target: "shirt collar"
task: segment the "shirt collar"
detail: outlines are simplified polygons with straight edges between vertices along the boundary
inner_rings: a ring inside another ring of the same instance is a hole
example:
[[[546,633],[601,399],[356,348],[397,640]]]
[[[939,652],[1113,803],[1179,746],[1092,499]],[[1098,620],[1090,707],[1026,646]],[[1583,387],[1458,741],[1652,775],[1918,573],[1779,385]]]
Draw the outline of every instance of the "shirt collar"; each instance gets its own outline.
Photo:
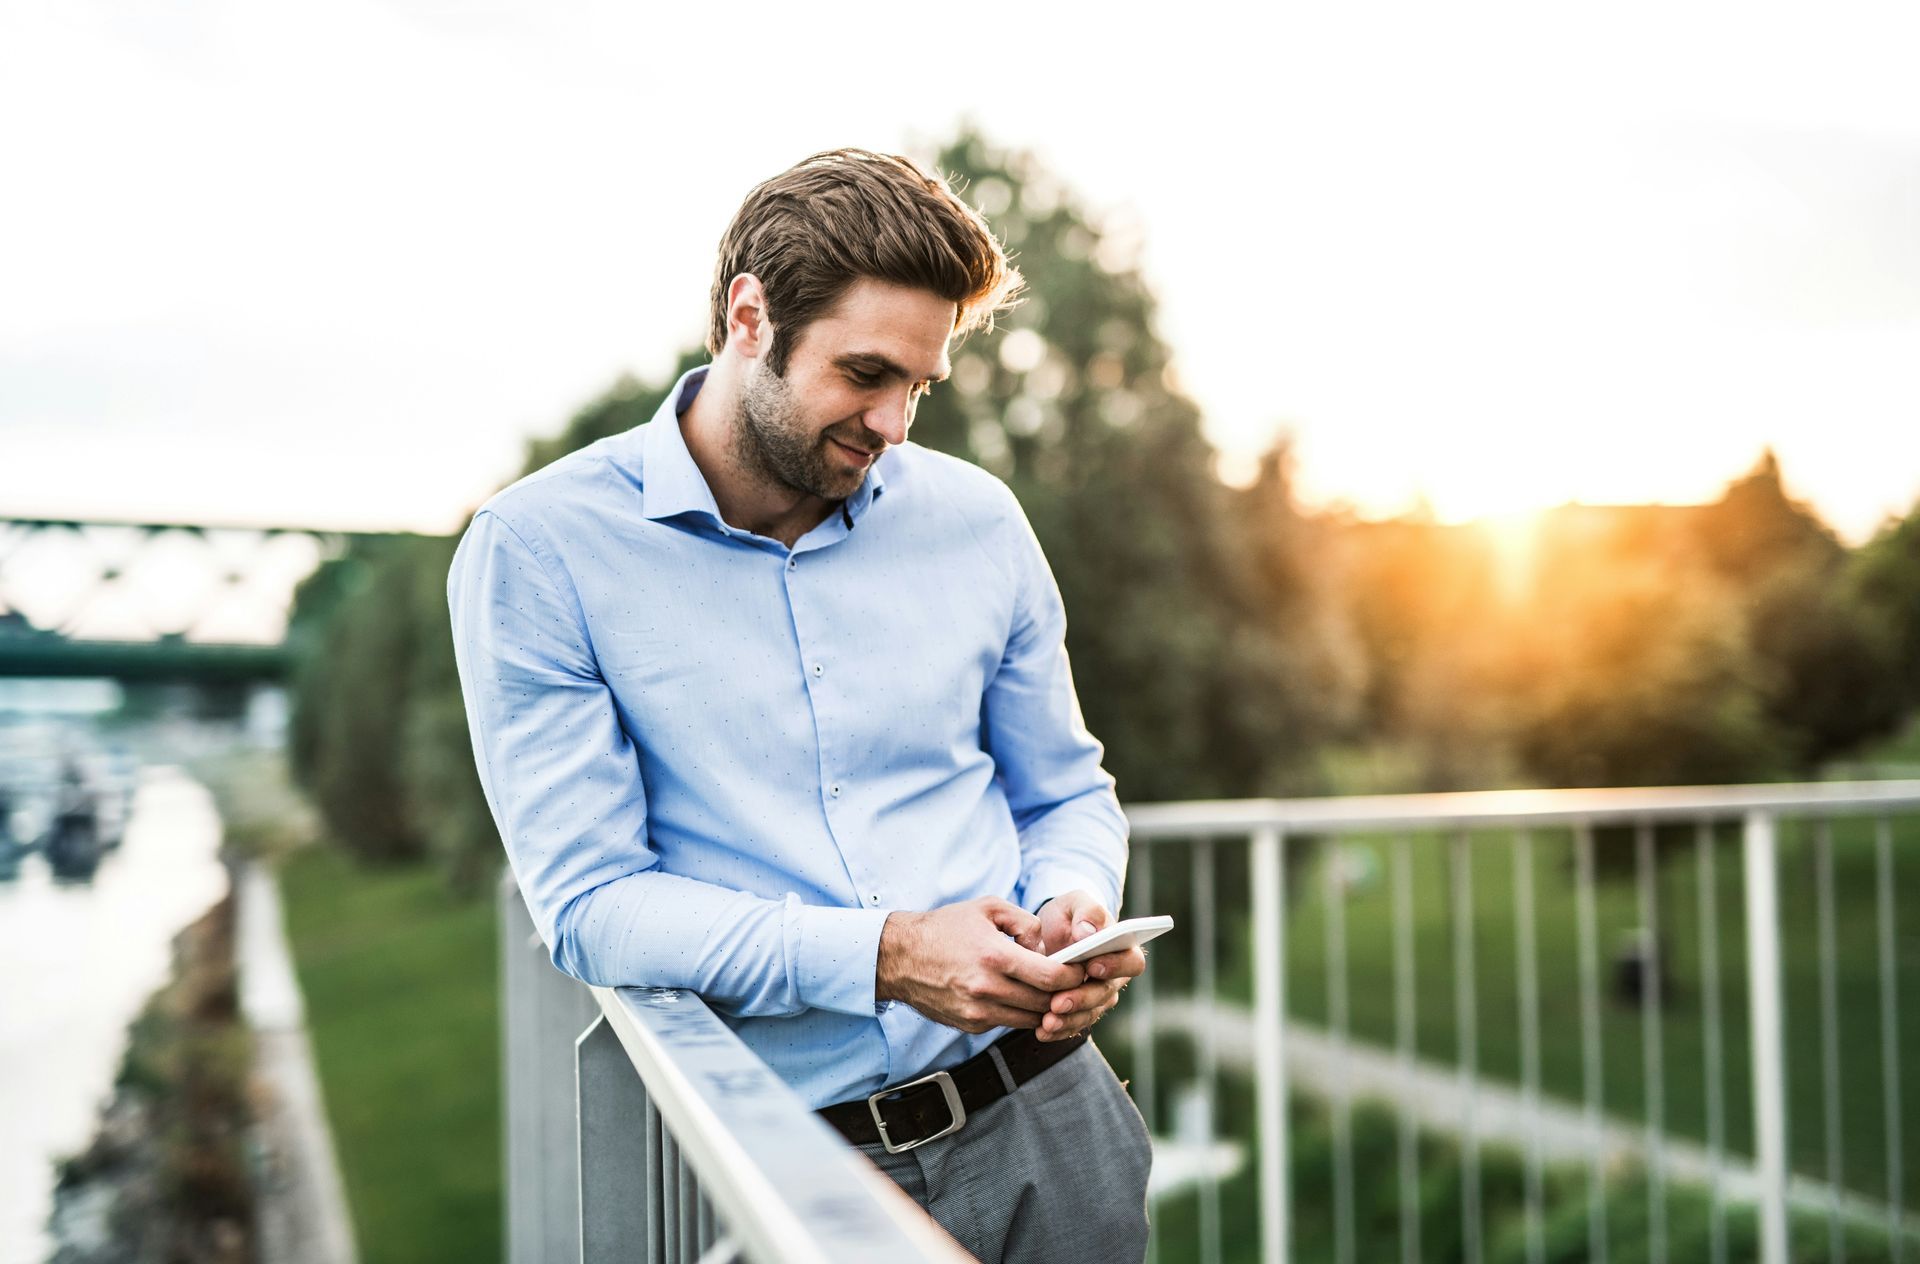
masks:
[[[687,448],[679,421],[704,384],[710,364],[688,370],[681,376],[644,429],[642,494],[642,515],[655,521],[690,512],[707,514],[717,522],[722,522],[715,497]],[[850,527],[884,489],[882,469],[891,455],[891,451],[878,458],[859,487],[827,521],[840,518]]]
[[[704,513],[719,521],[720,517],[715,499],[686,446],[678,420],[702,388],[709,366],[700,366],[683,373],[644,429],[642,507],[645,518],[659,520],[689,512]]]

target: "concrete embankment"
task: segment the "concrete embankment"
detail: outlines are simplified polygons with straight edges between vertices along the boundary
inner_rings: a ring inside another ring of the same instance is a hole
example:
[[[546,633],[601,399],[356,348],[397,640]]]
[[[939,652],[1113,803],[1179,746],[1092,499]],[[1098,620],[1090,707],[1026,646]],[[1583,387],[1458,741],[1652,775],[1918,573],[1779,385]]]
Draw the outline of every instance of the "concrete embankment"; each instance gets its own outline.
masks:
[[[357,1252],[347,1203],[305,1025],[303,1004],[288,948],[278,887],[263,866],[249,864],[241,870],[236,887],[239,915],[236,955],[240,970],[240,1008],[254,1039],[258,1150],[257,1223],[262,1259],[267,1264],[357,1264]]]

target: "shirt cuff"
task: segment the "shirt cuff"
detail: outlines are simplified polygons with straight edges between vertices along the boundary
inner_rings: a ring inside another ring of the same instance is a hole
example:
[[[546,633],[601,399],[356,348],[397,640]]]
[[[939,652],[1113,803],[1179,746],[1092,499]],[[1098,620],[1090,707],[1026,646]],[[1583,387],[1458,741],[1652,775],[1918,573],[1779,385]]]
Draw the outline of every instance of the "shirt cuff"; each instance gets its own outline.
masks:
[[[1119,920],[1119,894],[1113,890],[1106,879],[1063,868],[1048,866],[1037,870],[1024,884],[1021,902],[1022,906],[1036,913],[1044,902],[1072,890],[1084,890],[1102,900],[1110,915]]]
[[[803,1006],[871,1017],[875,1014],[875,991],[879,942],[889,910],[850,909],[827,906],[798,904],[797,897],[788,896],[795,910],[793,959],[797,992]]]

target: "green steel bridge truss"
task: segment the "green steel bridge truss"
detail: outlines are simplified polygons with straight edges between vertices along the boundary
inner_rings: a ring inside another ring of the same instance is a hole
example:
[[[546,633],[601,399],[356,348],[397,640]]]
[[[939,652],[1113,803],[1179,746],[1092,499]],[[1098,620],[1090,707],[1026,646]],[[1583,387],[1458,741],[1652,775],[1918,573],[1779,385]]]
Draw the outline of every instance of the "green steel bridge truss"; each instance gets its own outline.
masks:
[[[0,677],[103,677],[129,681],[177,681],[217,684],[275,680],[285,675],[292,661],[286,631],[296,586],[324,562],[342,556],[357,534],[284,526],[250,526],[0,517]]]

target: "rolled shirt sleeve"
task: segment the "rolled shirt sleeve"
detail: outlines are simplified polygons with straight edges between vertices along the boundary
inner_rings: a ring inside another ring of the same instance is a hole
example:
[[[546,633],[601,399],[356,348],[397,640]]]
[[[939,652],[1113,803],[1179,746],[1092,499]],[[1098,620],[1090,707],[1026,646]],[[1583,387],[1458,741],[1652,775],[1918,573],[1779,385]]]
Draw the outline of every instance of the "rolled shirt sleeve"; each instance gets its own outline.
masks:
[[[1111,776],[1102,767],[1103,748],[1086,728],[1073,686],[1065,642],[1066,620],[1062,599],[1040,546],[1018,504],[1009,492],[1008,546],[1017,584],[1014,622],[999,669],[988,686],[983,706],[983,739],[996,764],[1018,830],[1022,861],[1015,901],[1030,911],[1048,899],[1078,888],[1094,894],[1117,918],[1123,896],[1128,828]]]
[[[874,1013],[875,967],[886,911],[806,905],[794,894],[772,899],[663,871],[648,843],[646,797],[638,756],[598,668],[574,593],[521,534],[494,512],[482,509],[459,544],[447,583],[455,651],[479,776],[520,889],[557,968],[590,984],[687,987],[722,1010],[744,1017],[790,1015],[811,1007],[869,1016]]]

